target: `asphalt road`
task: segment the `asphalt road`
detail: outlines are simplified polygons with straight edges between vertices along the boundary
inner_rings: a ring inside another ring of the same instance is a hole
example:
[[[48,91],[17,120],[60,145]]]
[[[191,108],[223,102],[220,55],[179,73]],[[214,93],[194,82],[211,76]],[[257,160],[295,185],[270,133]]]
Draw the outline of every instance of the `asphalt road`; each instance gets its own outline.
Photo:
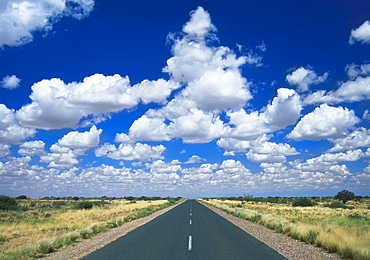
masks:
[[[138,259],[142,260],[151,259],[210,259],[214,260],[218,259],[269,260],[275,260],[286,259],[275,251],[207,208],[195,200],[188,200],[164,214],[100,249],[83,258],[83,260],[104,260],[127,259]]]

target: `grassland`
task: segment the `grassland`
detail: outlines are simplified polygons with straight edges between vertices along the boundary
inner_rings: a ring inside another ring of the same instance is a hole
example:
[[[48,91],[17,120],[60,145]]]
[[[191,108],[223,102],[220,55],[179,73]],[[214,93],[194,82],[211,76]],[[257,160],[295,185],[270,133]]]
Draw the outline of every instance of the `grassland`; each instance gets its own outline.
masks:
[[[218,199],[204,199],[203,201],[223,210],[228,213],[251,221],[265,226],[278,232],[290,236],[295,239],[321,247],[330,252],[337,253],[346,258],[358,260],[370,259],[370,198],[364,198],[360,201],[349,201],[346,209],[340,208],[331,208],[327,207],[334,201],[323,200],[318,197],[314,202],[315,206],[305,207],[292,207],[292,201],[284,199],[277,203]]]
[[[73,244],[80,240],[89,238],[97,234],[110,228],[118,227],[124,223],[150,214],[158,210],[171,205],[178,201],[178,199],[140,200],[131,200],[121,199],[107,200],[87,199],[77,201],[69,199],[26,199],[18,200],[18,205],[17,210],[5,211],[0,211],[0,259],[26,259],[37,258],[56,249]],[[76,209],[82,205],[80,203],[87,203],[94,206],[89,209]]]

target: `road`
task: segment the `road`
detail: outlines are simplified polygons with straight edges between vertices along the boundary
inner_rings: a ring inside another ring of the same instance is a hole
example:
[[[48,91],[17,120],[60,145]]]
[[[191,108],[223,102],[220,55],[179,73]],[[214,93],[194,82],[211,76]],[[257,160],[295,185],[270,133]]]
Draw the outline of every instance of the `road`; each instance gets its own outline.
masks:
[[[83,258],[85,260],[146,259],[210,259],[214,260],[218,259],[269,260],[275,260],[286,259],[275,251],[198,202],[194,200],[188,200],[164,214],[100,249]]]

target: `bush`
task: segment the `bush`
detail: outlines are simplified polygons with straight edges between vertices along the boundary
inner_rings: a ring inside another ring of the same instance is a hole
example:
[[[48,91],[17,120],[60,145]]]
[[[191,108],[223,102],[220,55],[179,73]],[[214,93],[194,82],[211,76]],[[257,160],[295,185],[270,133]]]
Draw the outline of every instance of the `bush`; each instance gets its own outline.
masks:
[[[310,199],[306,198],[299,198],[295,200],[294,200],[292,204],[293,207],[297,207],[298,206],[302,207],[313,206],[315,205]]]
[[[346,205],[338,201],[333,201],[333,202],[329,204],[325,204],[324,206],[326,207],[333,208],[341,208],[346,209],[347,207]]]
[[[77,209],[91,209],[93,207],[93,203],[88,201],[82,201],[84,202],[80,202],[76,204],[74,208]]]
[[[17,203],[15,199],[8,196],[0,195],[0,210],[13,210],[17,209],[18,204]]]

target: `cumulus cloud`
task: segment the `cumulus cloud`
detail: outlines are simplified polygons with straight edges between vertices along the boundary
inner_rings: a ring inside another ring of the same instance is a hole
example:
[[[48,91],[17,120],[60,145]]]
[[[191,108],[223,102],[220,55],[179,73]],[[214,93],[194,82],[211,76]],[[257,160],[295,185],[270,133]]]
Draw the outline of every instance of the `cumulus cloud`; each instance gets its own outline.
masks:
[[[200,163],[204,161],[206,161],[206,159],[202,158],[201,157],[197,155],[194,155],[190,157],[186,163],[185,161],[185,164],[189,164]]]
[[[352,64],[348,64],[345,68],[349,77],[349,78],[354,79],[358,77],[359,76],[366,76],[370,74],[370,64],[367,64],[357,65],[353,63]]]
[[[332,148],[327,151],[329,152],[336,152],[349,150],[353,150],[359,147],[370,147],[370,130],[365,128],[361,127],[343,138],[334,139],[330,139],[331,142],[335,144]]]
[[[44,149],[45,144],[43,141],[37,140],[38,141],[33,141],[25,142],[20,145],[20,149],[17,152],[23,156],[32,156],[37,155],[41,156],[45,154],[46,153]]]
[[[324,75],[322,76],[318,76],[315,71],[302,67],[300,67],[292,72],[292,73],[286,76],[286,80],[287,80],[289,84],[298,86],[297,87],[297,91],[300,92],[304,92],[309,90],[309,85],[315,84],[314,85],[324,82],[327,79],[328,73],[324,73]]]
[[[1,144],[0,142],[0,158],[3,157],[4,157],[10,154],[10,150],[9,149],[11,146],[7,144]]]
[[[168,131],[168,126],[164,123],[166,118],[156,117],[151,117],[148,115],[144,115],[134,121],[129,130],[129,136],[133,139],[139,141],[169,141],[171,138]]]
[[[19,82],[20,84],[21,79],[17,78],[15,75],[8,75],[4,77],[0,83],[0,87],[8,89],[14,89],[19,87]]]
[[[369,21],[365,21],[362,25],[357,28],[352,30],[351,33],[349,41],[349,44],[353,44],[357,41],[364,43],[370,43],[370,23]]]
[[[73,149],[86,149],[98,146],[98,145],[100,141],[100,134],[101,134],[103,130],[101,129],[97,129],[96,126],[92,126],[90,130],[90,131],[85,132],[81,133],[76,131],[72,131],[67,134],[60,139],[58,141],[58,145],[66,147]]]
[[[304,99],[303,103],[306,104],[325,103],[332,104],[344,102],[356,102],[364,100],[370,99],[370,91],[369,87],[370,81],[370,77],[362,78],[364,77],[359,77],[354,80],[351,80],[341,84],[340,88],[335,91],[331,91],[327,92],[325,90],[321,90],[313,93],[309,95]]]
[[[51,30],[54,23],[63,16],[71,16],[76,19],[81,19],[87,16],[93,10],[94,4],[94,0],[57,0],[53,1],[47,0],[27,0],[23,1],[13,0],[5,0],[0,6],[0,48],[5,45],[12,46],[19,46],[31,42],[33,39],[33,33],[36,31],[41,31],[46,32]]]
[[[189,113],[178,118],[174,120],[168,127],[170,133],[172,137],[177,138],[175,137],[182,138],[183,142],[188,143],[207,143],[213,140],[218,138],[222,135],[223,131],[223,123],[219,117],[210,112],[205,112],[198,109],[192,108]]]
[[[246,155],[248,160],[259,163],[280,163],[286,161],[286,156],[290,156],[299,154],[294,147],[292,147],[288,144],[284,143],[280,143],[270,142],[265,141],[261,143],[257,143],[250,149]]]
[[[106,143],[100,147],[95,150],[95,155],[98,157],[107,157],[116,160],[124,160],[131,161],[135,160],[144,161],[148,161],[158,159],[162,159],[165,157],[161,154],[165,152],[166,148],[162,145],[155,146],[151,146],[147,144],[137,143],[133,145],[121,143],[117,148],[115,145]]]
[[[170,94],[172,90],[180,86],[172,81],[166,81],[162,79],[155,81],[144,81],[131,87],[128,76],[122,77],[117,74],[110,76],[105,76],[101,74],[96,74],[85,78],[82,82],[64,83],[61,79],[55,78],[48,80],[43,80],[37,83],[32,86],[32,92],[30,96],[32,103],[26,105],[17,111],[17,117],[23,125],[31,127],[49,130],[67,127],[73,128],[79,125],[89,125],[89,123],[97,123],[106,119],[110,113],[117,112],[134,107],[141,101],[145,103],[154,102],[163,103]]]
[[[340,107],[333,107],[323,104],[319,107],[318,107],[312,112],[304,116],[298,123],[292,131],[286,137],[291,139],[298,140],[318,140],[332,138],[342,138],[348,134],[348,129],[352,127],[357,123],[358,123],[360,119],[356,117],[354,111],[346,108]]]
[[[79,163],[79,162],[76,157],[83,155],[84,151],[85,150],[77,149],[73,150],[67,147],[63,147],[56,144],[55,144],[50,147],[50,150],[52,153],[45,154],[40,157],[40,162],[47,163],[49,163],[48,166],[50,168],[64,169],[66,168],[70,169],[74,167],[74,165]]]
[[[229,123],[225,130],[226,132],[225,137],[244,140],[249,139],[254,139],[264,133],[270,133],[281,129],[287,126],[295,123],[300,116],[300,114],[302,107],[299,95],[294,90],[283,88],[277,90],[278,94],[273,100],[264,110],[264,112],[255,111],[255,112],[248,113],[243,109],[236,111],[230,111],[226,113],[229,118]]]
[[[171,80],[167,81],[163,79],[159,79],[154,81],[145,80],[138,84],[134,85],[131,91],[131,94],[136,97],[137,100],[141,100],[145,104],[152,103],[152,102],[160,104],[162,103],[166,103],[168,97],[172,91],[180,87],[180,84]]]
[[[19,124],[15,117],[15,111],[11,109],[8,109],[5,105],[1,104],[0,105],[0,143],[10,143],[15,144],[20,142],[20,141],[30,137],[32,137],[36,134],[36,130],[29,128],[24,127]]]

